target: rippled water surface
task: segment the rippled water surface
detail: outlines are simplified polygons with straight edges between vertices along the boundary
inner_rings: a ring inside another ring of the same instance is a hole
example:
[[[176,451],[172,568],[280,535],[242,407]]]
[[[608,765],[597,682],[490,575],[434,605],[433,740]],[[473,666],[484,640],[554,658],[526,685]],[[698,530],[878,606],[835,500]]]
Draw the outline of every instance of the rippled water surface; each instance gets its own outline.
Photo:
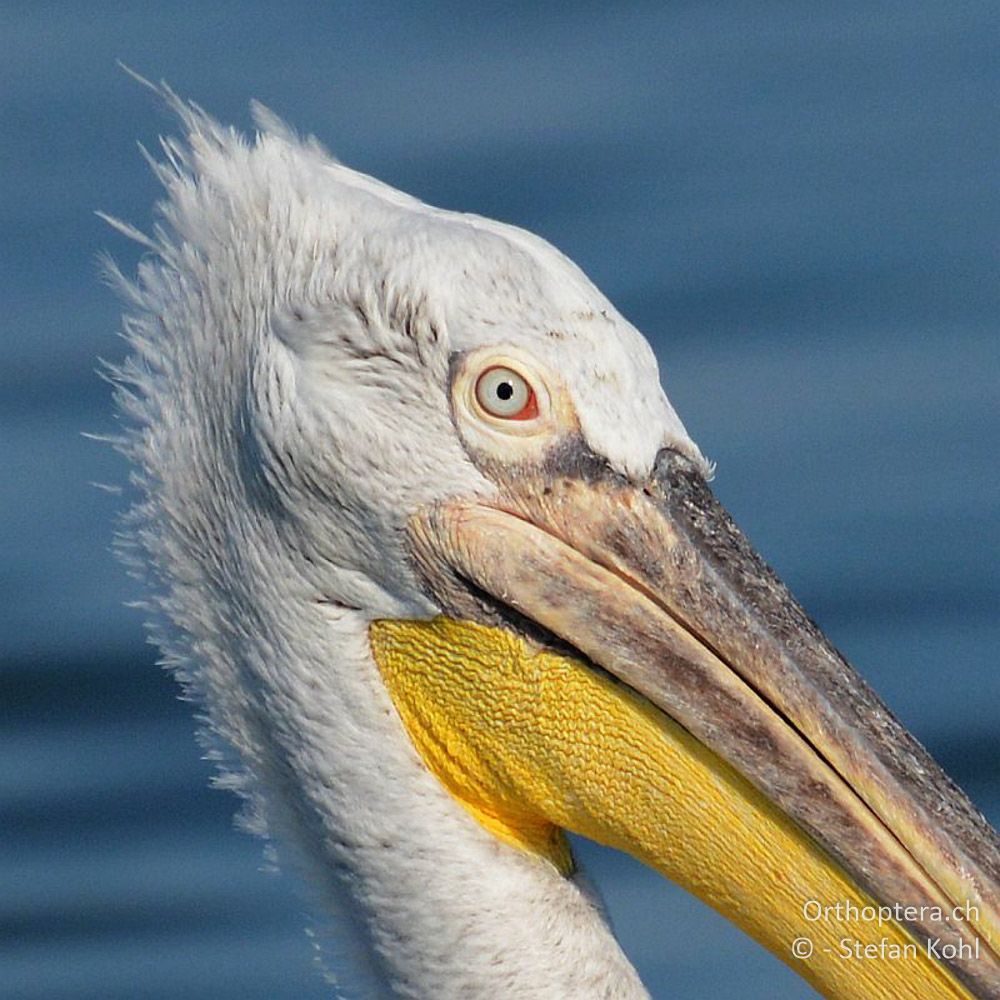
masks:
[[[107,551],[122,496],[93,486],[124,481],[120,459],[79,433],[112,431],[107,389],[94,374],[96,357],[121,358],[115,304],[98,282],[97,252],[108,249],[130,270],[138,253],[93,217],[95,207],[146,225],[156,186],[133,148],[173,125],[113,63],[118,58],[192,96],[221,118],[248,127],[247,99],[257,97],[354,164],[435,203],[496,216],[541,232],[576,260],[655,344],[673,402],[718,468],[717,491],[827,631],[991,817],[1000,822],[999,670],[1000,456],[997,236],[1000,231],[997,18],[995,3],[705,3],[629,6],[515,4],[487,15],[467,5],[188,3],[133,5],[7,3],[0,10],[0,284],[4,311],[0,344],[0,997],[303,998],[327,995],[315,971],[293,878],[263,874],[260,844],[232,829],[233,800],[209,788],[190,713],[144,643],[138,613],[122,606],[136,591]],[[793,974],[697,902],[620,856],[580,843],[579,851],[605,895],[622,941],[657,997],[809,997]]]

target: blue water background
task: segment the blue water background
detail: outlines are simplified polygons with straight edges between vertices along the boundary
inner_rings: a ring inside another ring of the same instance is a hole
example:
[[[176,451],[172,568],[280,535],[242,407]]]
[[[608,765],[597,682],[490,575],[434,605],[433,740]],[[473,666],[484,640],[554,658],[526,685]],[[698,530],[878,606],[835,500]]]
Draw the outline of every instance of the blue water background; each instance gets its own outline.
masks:
[[[717,493],[831,636],[993,819],[1000,822],[1000,544],[1000,298],[997,281],[1000,19],[995,2],[700,2],[651,5],[507,4],[501,11],[462,4],[326,3],[5,3],[0,9],[0,937],[0,998],[320,998],[328,992],[315,972],[293,877],[262,875],[260,843],[231,829],[234,800],[207,787],[210,770],[194,744],[192,716],[144,642],[138,613],[123,606],[135,590],[108,552],[120,496],[91,485],[123,482],[122,461],[79,433],[113,431],[107,388],[94,374],[97,357],[121,359],[116,303],[98,282],[97,252],[108,249],[130,270],[139,253],[92,215],[98,207],[144,226],[157,187],[133,147],[174,126],[115,65],[118,58],[192,96],[222,119],[248,127],[247,100],[256,96],[354,165],[437,204],[488,214],[539,231],[577,261],[656,345],[670,397],[718,469]],[[801,980],[709,910],[624,857],[579,843],[628,952],[658,997],[811,997]]]

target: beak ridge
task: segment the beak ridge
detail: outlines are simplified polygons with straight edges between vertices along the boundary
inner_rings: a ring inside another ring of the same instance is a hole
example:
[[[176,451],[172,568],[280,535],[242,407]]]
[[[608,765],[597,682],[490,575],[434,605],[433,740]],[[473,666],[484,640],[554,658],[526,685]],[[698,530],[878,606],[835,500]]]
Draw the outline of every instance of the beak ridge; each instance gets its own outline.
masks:
[[[418,561],[440,587],[442,563],[448,567],[449,611],[475,618],[506,608],[566,643],[644,697],[735,768],[817,842],[880,903],[910,907],[903,920],[917,936],[953,944],[956,957],[945,963],[981,997],[1000,997],[1000,842],[986,821],[835,650],[739,532],[689,459],[669,451],[660,454],[652,480],[640,488],[589,462],[523,471],[503,483],[500,504],[457,502],[425,511],[410,525]],[[469,607],[469,585],[478,596]]]

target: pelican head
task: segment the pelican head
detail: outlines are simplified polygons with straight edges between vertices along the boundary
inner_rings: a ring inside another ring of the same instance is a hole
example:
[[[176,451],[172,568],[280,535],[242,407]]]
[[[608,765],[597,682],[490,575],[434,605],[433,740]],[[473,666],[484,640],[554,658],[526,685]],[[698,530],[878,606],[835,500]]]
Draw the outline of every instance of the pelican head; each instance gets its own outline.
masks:
[[[153,166],[166,191],[152,236],[115,223],[148,248],[134,283],[117,274],[133,356],[116,374],[139,500],[127,519],[122,549],[146,575],[155,637],[204,712],[228,783],[247,798],[250,821],[302,870],[333,918],[327,957],[343,995],[446,998],[646,996],[574,862],[564,831],[574,831],[626,851],[699,895],[832,997],[1000,997],[1000,853],[996,833],[817,630],[710,493],[710,468],[664,395],[652,349],[575,265],[542,240],[515,227],[434,208],[346,167],[257,108],[259,132],[251,142],[166,92],[186,131]]]

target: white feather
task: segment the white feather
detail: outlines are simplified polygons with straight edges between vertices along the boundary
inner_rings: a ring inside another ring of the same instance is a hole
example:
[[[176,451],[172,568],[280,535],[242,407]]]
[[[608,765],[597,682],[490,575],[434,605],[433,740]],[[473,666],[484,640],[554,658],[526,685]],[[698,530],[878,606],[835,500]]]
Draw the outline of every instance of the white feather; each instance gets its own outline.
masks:
[[[250,826],[269,835],[301,870],[334,920],[327,955],[341,995],[447,998],[636,997],[646,995],[587,890],[488,834],[445,792],[416,756],[390,703],[368,650],[367,625],[375,617],[422,617],[437,611],[407,566],[400,531],[411,511],[438,497],[493,489],[466,457],[451,422],[445,389],[451,352],[494,342],[527,346],[567,378],[590,446],[625,474],[644,476],[661,446],[677,446],[702,461],[660,388],[655,360],[646,342],[568,259],[529,233],[473,216],[442,212],[336,163],[314,140],[300,140],[265,109],[254,107],[261,133],[250,142],[162,88],[187,136],[162,143],[166,159],[154,168],[166,191],[151,235],[119,222],[115,227],[153,252],[140,263],[135,283],[111,272],[128,310],[123,328],[134,353],[116,372],[118,405],[128,428],[118,444],[132,461],[139,497],[125,524],[120,548],[147,583],[153,636],[190,693],[203,705],[226,784],[248,799]]]

